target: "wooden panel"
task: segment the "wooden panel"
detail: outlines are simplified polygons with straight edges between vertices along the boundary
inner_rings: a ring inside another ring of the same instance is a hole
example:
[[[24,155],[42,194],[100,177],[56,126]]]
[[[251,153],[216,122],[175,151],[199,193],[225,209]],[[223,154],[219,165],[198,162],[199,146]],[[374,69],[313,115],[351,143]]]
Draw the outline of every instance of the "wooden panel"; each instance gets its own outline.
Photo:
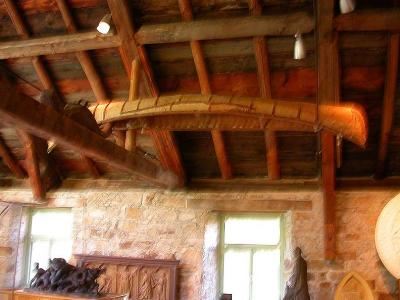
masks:
[[[159,260],[127,258],[119,257],[93,256],[75,255],[76,259],[80,262],[89,267],[97,267],[103,264],[107,271],[104,275],[103,273],[98,280],[100,288],[103,292],[110,293],[124,294],[127,293],[130,300],[142,299],[155,300],[176,300],[177,268],[179,261],[175,260]]]

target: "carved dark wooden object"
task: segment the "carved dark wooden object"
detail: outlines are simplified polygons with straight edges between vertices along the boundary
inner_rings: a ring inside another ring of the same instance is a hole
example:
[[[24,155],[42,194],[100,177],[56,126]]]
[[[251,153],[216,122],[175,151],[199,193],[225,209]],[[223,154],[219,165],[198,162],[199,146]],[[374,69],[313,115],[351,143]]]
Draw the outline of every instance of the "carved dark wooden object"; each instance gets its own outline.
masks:
[[[50,261],[50,265],[47,270],[41,269],[37,263],[36,266],[36,274],[30,282],[29,288],[33,290],[53,292],[68,293],[91,294],[97,295],[99,286],[96,279],[106,270],[101,266],[94,268],[76,267],[69,264],[62,258],[55,258]]]

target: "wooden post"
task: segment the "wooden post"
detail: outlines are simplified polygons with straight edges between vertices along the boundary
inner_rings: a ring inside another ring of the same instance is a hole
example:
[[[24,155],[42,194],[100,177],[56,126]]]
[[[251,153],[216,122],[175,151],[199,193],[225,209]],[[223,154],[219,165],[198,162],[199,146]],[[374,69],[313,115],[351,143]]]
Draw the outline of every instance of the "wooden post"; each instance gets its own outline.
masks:
[[[382,115],[380,139],[375,177],[381,179],[384,175],[389,141],[393,122],[397,83],[399,56],[400,34],[396,33],[392,33],[389,40],[387,54],[386,75],[385,80],[384,95],[382,111]]]
[[[317,51],[318,81],[317,100],[321,105],[338,103],[339,91],[338,59],[334,58],[338,56],[337,41],[337,36],[334,32],[333,24],[334,12],[334,0],[325,0],[321,1],[317,1],[317,37],[318,47]],[[324,199],[324,241],[325,259],[332,260],[336,258],[336,219],[335,170],[336,166],[335,161],[335,151],[336,147],[335,136],[329,133],[322,131],[320,135],[322,158],[321,174],[322,178],[322,188]]]

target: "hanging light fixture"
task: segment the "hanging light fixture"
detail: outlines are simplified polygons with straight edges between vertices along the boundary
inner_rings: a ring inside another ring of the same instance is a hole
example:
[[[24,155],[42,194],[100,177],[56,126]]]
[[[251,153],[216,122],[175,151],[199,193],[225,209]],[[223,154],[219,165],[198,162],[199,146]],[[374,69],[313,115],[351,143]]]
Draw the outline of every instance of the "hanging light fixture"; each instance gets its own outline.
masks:
[[[355,10],[356,3],[355,0],[340,0],[340,10],[342,14],[346,14],[351,12]]]
[[[294,59],[298,60],[303,59],[306,57],[306,51],[303,39],[301,33],[296,33],[295,35],[294,54]]]
[[[103,34],[107,34],[110,30],[111,26],[111,14],[107,14],[102,18],[97,27],[97,31],[98,31]]]

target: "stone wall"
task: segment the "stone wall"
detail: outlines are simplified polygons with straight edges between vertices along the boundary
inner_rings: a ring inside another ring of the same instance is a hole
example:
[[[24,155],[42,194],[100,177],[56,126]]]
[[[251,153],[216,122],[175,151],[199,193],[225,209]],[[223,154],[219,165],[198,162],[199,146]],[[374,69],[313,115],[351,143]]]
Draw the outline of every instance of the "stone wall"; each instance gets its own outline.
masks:
[[[218,212],[223,211],[258,211],[284,211],[286,227],[286,257],[295,246],[301,246],[309,266],[309,285],[312,299],[332,299],[335,287],[346,272],[354,269],[367,279],[380,299],[394,299],[397,292],[397,283],[382,266],[376,253],[374,243],[374,230],[376,220],[385,203],[400,191],[385,190],[339,191],[337,195],[337,216],[338,230],[337,239],[338,259],[334,262],[323,261],[323,223],[322,200],[320,191],[315,189],[305,189],[287,192],[266,190],[226,191],[219,192],[203,191],[173,192],[154,190],[123,189],[89,189],[78,191],[60,191],[50,194],[49,206],[58,207],[72,207],[74,218],[74,234],[73,253],[154,258],[175,258],[181,261],[179,273],[179,299],[189,300],[200,299],[215,299],[217,292],[217,272]],[[14,252],[16,231],[14,223],[19,218],[15,216],[0,219],[0,261],[1,271],[0,284],[8,285],[12,282],[9,271],[13,270],[13,263],[8,257]],[[0,191],[0,200],[30,198],[30,191],[12,191]],[[285,263],[286,269],[289,264],[287,258]]]
[[[26,210],[20,205],[13,205],[2,203],[0,203],[0,288],[6,287],[10,288],[21,281],[21,271],[22,263],[24,260],[24,237],[27,226],[26,222],[27,218]]]

